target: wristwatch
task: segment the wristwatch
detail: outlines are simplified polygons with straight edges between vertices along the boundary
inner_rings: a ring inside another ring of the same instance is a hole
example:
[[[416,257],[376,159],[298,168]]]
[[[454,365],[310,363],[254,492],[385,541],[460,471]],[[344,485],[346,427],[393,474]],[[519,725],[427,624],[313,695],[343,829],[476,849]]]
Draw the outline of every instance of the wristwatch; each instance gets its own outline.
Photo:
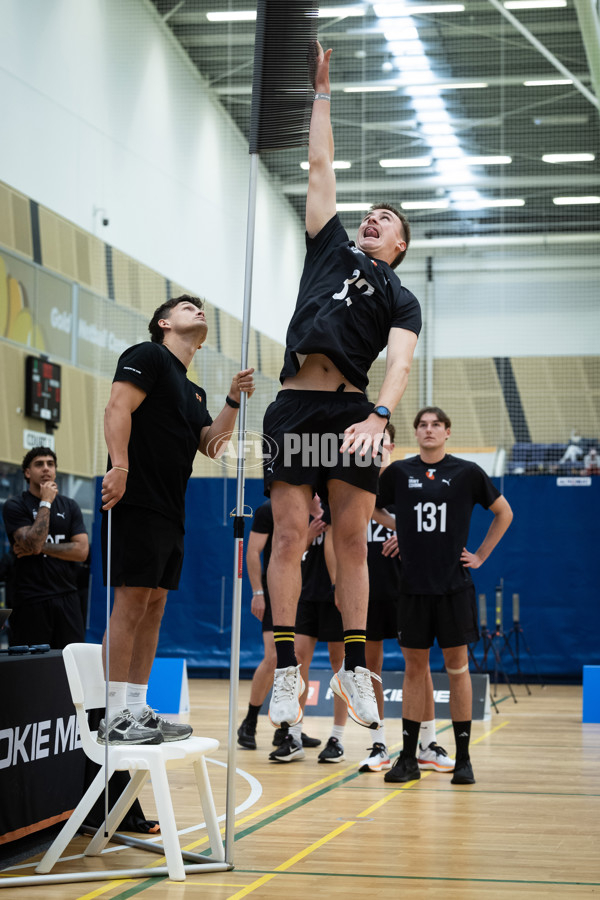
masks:
[[[39,507],[42,508],[46,508],[50,509],[51,507],[51,503],[45,500],[41,500],[39,503]]]
[[[379,416],[386,418],[389,424],[391,416],[391,411],[386,407],[382,405],[374,407],[373,412]]]

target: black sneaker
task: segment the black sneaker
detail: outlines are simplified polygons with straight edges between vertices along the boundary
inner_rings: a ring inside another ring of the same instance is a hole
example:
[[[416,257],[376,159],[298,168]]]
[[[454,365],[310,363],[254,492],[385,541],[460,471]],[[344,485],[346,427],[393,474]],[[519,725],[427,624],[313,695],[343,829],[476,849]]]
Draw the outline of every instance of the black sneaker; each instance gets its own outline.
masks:
[[[326,745],[318,756],[318,763],[337,763],[344,760],[344,750],[340,741],[334,737],[330,737]]]
[[[456,759],[455,764],[454,773],[450,784],[474,784],[475,780],[471,764],[470,757],[465,759]]]
[[[237,731],[237,741],[240,746],[245,749],[255,750],[257,747],[255,735],[256,729],[245,719],[244,719]]]
[[[296,741],[290,734],[287,734],[278,748],[269,754],[269,760],[275,762],[288,763],[297,760],[305,759],[305,754],[300,742]]]
[[[289,730],[287,726],[283,727],[280,727],[275,730],[272,743],[274,747],[280,747],[284,739],[288,734]]]
[[[416,757],[404,756],[403,750],[394,763],[391,769],[385,773],[384,782],[403,783],[420,779],[421,775]]]
[[[104,718],[100,721],[97,734],[97,741],[103,744],[107,741],[109,745],[148,744],[158,744],[163,743],[164,737],[158,729],[144,726],[132,715],[129,709],[125,709],[109,721],[108,730]]]
[[[302,732],[301,736],[302,744],[303,748],[315,748],[321,745],[321,740],[316,738],[309,737],[309,736]]]

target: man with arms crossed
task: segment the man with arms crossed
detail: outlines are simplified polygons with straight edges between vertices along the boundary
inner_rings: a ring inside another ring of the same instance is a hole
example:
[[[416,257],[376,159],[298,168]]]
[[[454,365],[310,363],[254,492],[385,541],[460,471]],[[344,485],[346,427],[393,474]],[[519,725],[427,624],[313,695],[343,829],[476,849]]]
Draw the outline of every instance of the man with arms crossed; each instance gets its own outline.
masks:
[[[266,411],[263,429],[267,443],[279,447],[271,459],[265,457],[265,492],[270,494],[274,519],[273,547],[268,576],[273,615],[277,661],[270,710],[272,725],[294,724],[303,718],[298,699],[304,689],[294,650],[294,624],[301,587],[300,561],[305,548],[309,505],[315,491],[330,504],[337,569],[336,589],[344,625],[345,665],[331,680],[332,689],[347,702],[350,715],[360,724],[375,729],[379,723],[371,676],[365,664],[365,636],[368,593],[366,535],[377,489],[378,468],[375,460],[389,416],[404,393],[421,324],[419,303],[391,270],[403,259],[409,242],[409,226],[403,216],[386,204],[377,204],[363,219],[354,245],[337,217],[333,138],[330,116],[329,56],[317,43],[314,80],[315,93],[309,137],[309,180],[306,207],[307,252],[296,307],[287,332],[285,359],[280,377],[283,389]],[[387,371],[375,405],[366,398],[367,371],[387,344]]]
[[[413,424],[420,455],[392,463],[381,477],[377,507],[395,504],[398,547],[402,564],[402,581],[398,618],[398,638],[405,661],[405,674],[403,686],[403,749],[393,766],[385,775],[385,782],[405,782],[421,778],[416,756],[419,732],[429,689],[429,649],[436,637],[443,653],[450,684],[450,708],[456,744],[456,758],[452,784],[471,784],[475,782],[469,755],[472,708],[472,688],[468,665],[468,645],[479,639],[475,591],[469,569],[480,568],[512,522],[512,509],[484,471],[475,463],[445,454],[445,444],[450,436],[451,420],[439,407],[426,407],[418,412]],[[484,541],[473,554],[466,547],[473,507],[479,503],[494,514]]]
[[[14,607],[11,621],[12,643],[26,645],[48,643],[54,649],[63,649],[67,644],[85,640],[85,627],[77,585],[75,562],[85,562],[89,551],[88,540],[80,508],[75,501],[58,493],[56,481],[56,454],[51,448],[39,446],[30,450],[23,459],[22,470],[29,489],[19,497],[7,500],[3,508],[4,523],[16,558],[15,575]]]
[[[182,565],[185,512],[185,492],[197,450],[213,459],[233,433],[242,390],[250,396],[254,392],[253,368],[236,373],[224,406],[214,422],[207,411],[205,390],[187,379],[187,371],[196,352],[207,337],[207,324],[200,299],[185,294],[158,306],[149,325],[152,340],[130,347],[119,359],[105,415],[105,436],[109,454],[108,470],[102,484],[102,510],[114,509],[111,548],[111,583],[115,586],[114,605],[110,620],[109,712],[99,727],[98,740],[109,744],[156,743],[183,739],[191,734],[191,726],[167,721],[146,705],[146,693],[168,591],[177,589]],[[107,546],[107,515],[103,517],[103,546]]]

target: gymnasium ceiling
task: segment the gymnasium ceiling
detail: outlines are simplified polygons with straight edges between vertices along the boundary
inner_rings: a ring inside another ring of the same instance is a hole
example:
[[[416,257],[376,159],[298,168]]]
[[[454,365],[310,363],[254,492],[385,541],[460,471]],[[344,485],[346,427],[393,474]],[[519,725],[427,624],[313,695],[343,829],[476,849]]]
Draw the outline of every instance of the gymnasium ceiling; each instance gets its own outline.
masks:
[[[320,3],[319,35],[324,47],[332,47],[332,110],[337,162],[350,165],[337,171],[338,204],[361,204],[384,199],[405,209],[412,223],[414,238],[586,232],[599,230],[600,203],[581,202],[581,198],[600,197],[599,120],[600,74],[600,20],[597,0],[549,0],[556,8],[523,9],[500,0],[465,0],[461,3],[410,0],[379,3],[351,0],[340,10],[341,1]],[[211,22],[206,13],[256,10],[256,3],[243,0],[151,0],[164,21],[244,135],[249,133],[255,21]],[[260,154],[301,218],[304,213],[306,148]],[[363,213],[354,209],[340,213],[345,226],[353,233]],[[543,161],[550,154],[586,154],[594,158],[560,162]],[[553,198],[577,198],[578,202],[556,204]],[[396,165],[380,165],[380,160],[394,160]],[[427,209],[413,204],[435,204]]]

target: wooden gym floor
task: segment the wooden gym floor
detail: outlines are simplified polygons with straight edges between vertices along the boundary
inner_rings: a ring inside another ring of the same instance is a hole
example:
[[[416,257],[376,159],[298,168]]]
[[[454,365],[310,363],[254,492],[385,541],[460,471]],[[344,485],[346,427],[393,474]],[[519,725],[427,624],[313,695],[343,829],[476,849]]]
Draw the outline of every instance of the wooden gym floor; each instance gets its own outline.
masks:
[[[523,686],[516,686],[517,705],[499,689],[499,712],[490,721],[473,723],[472,757],[477,784],[451,787],[450,776],[425,771],[420,781],[398,786],[385,784],[381,774],[359,774],[357,764],[365,755],[373,734],[349,721],[345,735],[345,761],[334,765],[317,765],[318,750],[307,750],[305,760],[285,765],[268,763],[273,731],[265,716],[259,717],[258,750],[237,752],[235,868],[230,872],[189,876],[182,884],[163,878],[78,883],[2,889],[0,900],[28,900],[33,897],[55,900],[122,900],[139,895],[142,900],[178,900],[182,898],[303,900],[311,896],[396,900],[402,898],[574,898],[600,895],[600,725],[581,725],[581,687],[532,685],[530,697]],[[220,738],[221,749],[208,766],[219,816],[225,808],[228,681],[191,680],[191,721],[197,733]],[[207,845],[190,772],[176,772],[170,783],[183,847],[201,852]],[[165,864],[158,856],[120,847],[99,859],[81,857],[87,839],[78,836],[53,872],[90,870]],[[329,719],[306,717],[304,731],[325,741],[329,734]],[[389,719],[386,726],[391,753],[399,752],[402,723]],[[438,722],[438,741],[453,755],[454,741],[450,722]],[[0,872],[2,879],[33,874],[34,860]],[[146,817],[153,818],[153,797],[146,787],[141,799]],[[246,708],[250,683],[240,683],[240,721]]]

